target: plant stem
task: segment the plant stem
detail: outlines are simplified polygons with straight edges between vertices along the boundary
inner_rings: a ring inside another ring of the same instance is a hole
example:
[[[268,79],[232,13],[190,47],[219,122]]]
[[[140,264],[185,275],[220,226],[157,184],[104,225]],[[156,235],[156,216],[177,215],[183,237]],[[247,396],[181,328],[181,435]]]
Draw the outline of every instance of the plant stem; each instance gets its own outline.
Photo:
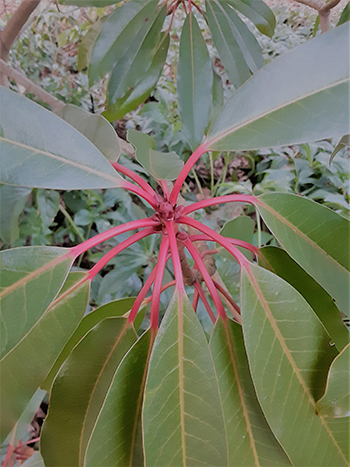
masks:
[[[73,228],[75,232],[81,241],[84,242],[85,240],[84,236],[81,233],[74,222],[72,218],[65,208],[60,204],[59,207],[59,209]]]
[[[205,294],[199,282],[196,282],[194,285],[196,290],[202,301],[211,320],[213,324],[215,323],[216,319],[216,318],[212,310],[208,301],[205,296]]]
[[[195,288],[193,297],[193,301],[192,306],[195,312],[196,312],[198,304],[199,298],[199,294],[195,283]]]
[[[211,197],[213,197],[215,196],[214,189],[214,171],[213,160],[212,153],[210,150],[209,155],[210,168],[211,178]]]
[[[149,290],[153,283],[156,275],[157,268],[155,267],[146,281],[138,295],[131,309],[128,319],[128,323],[130,323],[134,321],[136,317],[138,311]]]
[[[122,182],[121,187],[136,194],[142,198],[146,201],[155,209],[156,209],[156,203],[154,197],[147,192],[141,188],[125,180]]]
[[[176,287],[179,292],[183,293],[185,289],[184,288],[183,274],[182,272],[181,263],[178,250],[174,227],[174,221],[172,220],[165,223],[168,235],[171,255],[173,263],[175,277],[176,283]]]
[[[6,467],[7,462],[9,459],[9,458],[11,455],[13,449],[13,445],[10,444],[4,460],[3,465],[2,467]]]
[[[151,316],[151,327],[154,329],[158,329],[159,323],[159,307],[161,291],[164,272],[169,245],[169,241],[167,237],[163,236],[159,252],[156,275],[152,297]]]
[[[258,248],[261,248],[261,219],[259,211],[256,209],[257,228],[258,236]]]
[[[238,246],[247,249],[247,250],[252,252],[257,258],[259,254],[259,252],[258,248],[251,244],[242,240],[232,238],[224,237],[233,245]],[[194,235],[190,235],[190,239],[192,242],[199,241],[213,241],[211,237],[205,235],[198,234]],[[203,252],[208,255],[208,251],[212,251],[213,250],[208,250]]]
[[[232,202],[239,202],[252,204],[255,206],[259,204],[259,200],[255,196],[249,195],[239,195],[235,194],[233,195],[229,195],[208,199],[186,206],[183,212],[183,215],[186,215],[194,211],[207,207],[219,204],[227,203]]]
[[[203,191],[198,177],[193,167],[192,167],[191,171],[194,178],[199,191],[201,195],[203,195]]]
[[[225,297],[232,306],[234,310],[235,311],[231,310],[236,320],[241,324],[242,324],[242,322],[240,314],[240,309],[232,297],[219,283],[214,280],[213,281],[213,282],[218,291]]]
[[[139,175],[130,169],[127,168],[117,162],[111,162],[111,165],[119,172],[125,175],[135,182],[146,192],[151,196],[156,196],[156,194],[152,187]]]
[[[163,286],[162,287],[160,292],[162,293],[169,288],[174,286],[176,285],[176,281],[174,279]],[[147,304],[152,301],[152,296],[145,298],[144,301]],[[167,259],[168,261],[168,258]]]

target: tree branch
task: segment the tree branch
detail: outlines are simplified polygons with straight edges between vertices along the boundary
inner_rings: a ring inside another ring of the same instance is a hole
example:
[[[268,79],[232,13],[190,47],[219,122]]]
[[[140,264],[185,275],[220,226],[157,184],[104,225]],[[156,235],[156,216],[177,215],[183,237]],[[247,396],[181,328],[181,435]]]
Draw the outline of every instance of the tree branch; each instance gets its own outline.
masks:
[[[297,2],[303,4],[312,8],[316,10],[319,15],[321,31],[324,32],[328,31],[330,27],[330,23],[329,18],[330,14],[330,10],[340,3],[340,0],[321,1],[319,0],[294,0]]]

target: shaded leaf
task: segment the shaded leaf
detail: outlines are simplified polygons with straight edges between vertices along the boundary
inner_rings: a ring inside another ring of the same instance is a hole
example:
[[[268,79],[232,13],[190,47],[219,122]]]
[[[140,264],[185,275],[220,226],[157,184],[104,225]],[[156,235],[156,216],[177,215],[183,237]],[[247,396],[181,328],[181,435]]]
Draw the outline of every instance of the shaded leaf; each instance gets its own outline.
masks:
[[[276,23],[276,19],[274,14],[272,10],[268,7],[264,1],[260,0],[220,0],[222,1],[226,1],[241,13],[252,21],[261,33],[271,38],[273,35]]]
[[[186,18],[181,34],[177,78],[178,100],[179,111],[184,135],[193,151],[202,141],[209,119],[209,115],[211,103],[208,97],[212,94],[213,76],[210,57],[200,29],[194,16],[190,13]]]
[[[95,424],[116,370],[121,360],[129,348],[136,340],[136,335],[132,327],[128,326],[125,318],[118,317],[114,318],[107,318],[93,328],[78,344],[64,363],[55,379],[51,394],[49,415],[45,421],[41,439],[41,450],[45,465],[61,467],[83,466],[87,448]]]
[[[101,8],[109,5],[116,4],[121,2],[121,0],[60,0],[59,3],[66,5],[75,5],[79,7],[89,7],[89,6]]]
[[[143,435],[146,466],[153,467],[168,465],[180,466],[195,465],[222,466],[227,464],[227,450],[223,415],[216,377],[206,337],[186,295],[175,292],[162,322],[153,347],[147,380],[143,408]]]
[[[251,373],[258,399],[268,422],[276,437],[285,450],[294,465],[305,466],[346,466],[348,450],[342,451],[349,439],[349,431],[340,431],[338,427],[328,425],[327,420],[316,415],[316,401],[324,391],[329,366],[336,354],[336,348],[329,346],[330,338],[311,308],[299,293],[290,285],[274,274],[250,263],[248,269],[242,268],[241,310],[242,314],[244,339]]]
[[[108,18],[111,15],[105,15],[94,23],[90,28],[82,39],[79,45],[78,50],[77,67],[78,71],[82,71],[88,68],[89,63],[92,49],[95,42],[102,28],[103,24]]]
[[[349,334],[343,322],[340,314],[330,295],[309,275],[283,250],[280,248],[269,246],[260,249],[260,257],[263,257],[262,265],[266,267],[289,283],[302,295],[312,308],[324,326],[339,352],[349,343]]]
[[[163,153],[155,150],[156,146],[156,141],[150,136],[135,130],[129,129],[127,135],[128,139],[136,149],[136,158],[151,175],[156,179],[173,180],[177,178],[183,167],[183,162],[175,152]]]
[[[350,344],[348,344],[334,360],[330,368],[327,383],[326,392],[322,398],[317,403],[317,408],[319,416],[342,417],[350,417],[350,375],[349,371],[350,365]]]
[[[0,182],[13,185],[54,189],[86,189],[119,187],[123,180],[94,145],[77,130],[56,115],[30,100],[0,86],[0,98],[2,110],[0,116],[0,152],[1,156],[0,173]]]
[[[119,158],[121,151],[118,137],[113,127],[103,116],[90,113],[78,107],[68,103],[62,110],[56,113],[63,119],[75,128],[93,143],[102,154],[110,161],[115,161]]]
[[[243,340],[242,327],[237,323],[229,319],[224,323],[220,317],[215,325],[210,342],[210,348],[213,358],[219,384],[227,433],[229,458],[228,463],[229,467],[258,466],[291,466],[290,461],[277,441],[267,423],[256,396],[250,373]]]
[[[35,452],[33,455],[22,464],[22,467],[45,467],[42,457],[40,453],[41,452]]]
[[[350,135],[344,135],[341,139],[338,144],[335,148],[330,157],[329,164],[331,164],[331,163],[338,152],[340,152],[344,147],[349,146],[350,146]]]
[[[0,221],[0,237],[6,244],[11,245],[18,238],[19,234],[18,219],[26,203],[28,196],[32,189],[6,185],[0,185],[0,210],[1,214]]]
[[[309,274],[334,298],[339,309],[345,313],[349,313],[349,297],[348,293],[350,258],[349,229],[350,225],[349,221],[330,209],[313,201],[296,195],[283,193],[269,193],[259,197],[258,208],[266,224],[290,256]]]
[[[343,11],[337,24],[337,26],[339,26],[350,20],[350,2],[348,2]]]
[[[219,112],[223,106],[224,102],[224,93],[222,81],[221,77],[213,70],[213,79],[212,98],[211,107],[209,117],[209,125],[213,119],[214,120]]]
[[[347,134],[349,126],[348,98],[349,88],[348,57],[349,27],[343,25],[305,43],[278,57],[260,70],[238,90],[230,98],[214,122],[205,141],[206,149],[215,150],[247,150],[307,142]]]
[[[143,466],[143,458],[141,424],[141,412],[144,389],[152,344],[151,330],[149,328],[138,340],[126,354],[118,368],[102,409],[89,445],[86,458],[86,467],[131,465]]]
[[[63,289],[61,294],[37,320],[17,344],[1,359],[0,368],[2,380],[0,401],[1,407],[1,424],[2,436],[6,436],[13,427],[33,395],[47,374],[83,316],[88,303],[89,293],[89,281],[81,282],[82,273],[72,273],[65,285],[69,290]],[[37,296],[43,293],[42,289]]]
[[[234,238],[239,240],[243,240],[247,242],[252,243],[254,230],[255,226],[255,222],[251,218],[247,216],[240,216],[230,221],[226,222],[220,233],[222,235],[225,237]],[[221,255],[233,261],[233,256],[226,250],[217,244],[215,248],[218,248]],[[251,252],[243,248],[239,247],[238,248],[248,259],[252,260],[253,256]]]

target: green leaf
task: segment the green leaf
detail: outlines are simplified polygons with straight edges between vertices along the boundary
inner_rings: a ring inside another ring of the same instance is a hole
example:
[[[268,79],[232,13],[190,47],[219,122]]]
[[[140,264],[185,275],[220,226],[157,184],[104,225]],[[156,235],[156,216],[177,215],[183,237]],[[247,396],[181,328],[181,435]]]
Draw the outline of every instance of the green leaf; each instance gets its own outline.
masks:
[[[240,87],[252,74],[264,65],[261,48],[254,36],[243,22],[234,11],[227,3],[218,1],[206,0],[206,9],[209,27],[211,32],[214,44],[231,82],[236,88]]]
[[[110,72],[113,68],[124,56],[128,56],[129,49],[132,49],[133,44],[141,44],[154,22],[158,15],[157,0],[131,0],[118,8],[113,12],[104,24],[95,42],[91,53],[88,73],[90,86],[103,77],[106,73]]]
[[[173,180],[177,178],[183,167],[183,162],[175,152],[163,153],[155,150],[156,146],[156,141],[150,136],[135,130],[129,129],[127,135],[128,141],[130,141],[136,149],[136,158],[149,173],[156,179]]]
[[[350,264],[349,221],[325,206],[308,199],[293,194],[277,193],[269,193],[259,197],[258,208],[266,224],[290,256],[334,298],[339,309],[345,313],[349,313],[349,300],[348,289],[350,276],[349,271]]]
[[[127,351],[136,340],[136,334],[125,318],[118,317],[114,318],[107,318],[97,325],[79,342],[61,368],[55,379],[51,394],[49,414],[45,422],[41,440],[41,450],[45,465],[61,467],[84,466],[84,461],[89,441],[103,403],[120,362]]]
[[[0,359],[13,349],[37,322],[61,288],[74,259],[69,249],[52,247],[24,247],[0,252],[0,287],[1,345]]]
[[[92,49],[105,21],[107,20],[110,15],[105,15],[94,23],[90,28],[82,39],[79,45],[78,49],[77,68],[79,72],[83,71],[88,68]]]
[[[184,135],[188,141],[193,151],[202,141],[209,119],[209,115],[211,103],[208,97],[212,94],[213,76],[210,57],[200,29],[194,16],[190,13],[187,17],[184,24],[181,35],[177,78],[178,100],[178,104]]]
[[[100,152],[91,142],[74,128],[56,115],[30,100],[0,86],[0,98],[2,110],[0,116],[0,152],[1,156],[0,171],[0,183],[23,186],[56,189],[87,189],[120,187],[122,179]]]
[[[209,124],[214,120],[223,106],[224,102],[224,91],[221,77],[213,70],[213,77],[212,98],[211,107],[209,117]]]
[[[60,368],[64,362],[78,343],[90,330],[104,319],[111,317],[124,316],[131,308],[135,299],[129,298],[116,300],[99,307],[85,316],[73,334],[68,341],[60,354],[56,360],[44,382],[40,386],[50,392],[50,390],[54,379]]]
[[[92,114],[78,107],[68,103],[62,110],[56,113],[63,119],[75,128],[93,143],[100,152],[110,161],[117,161],[121,153],[119,139],[113,127],[102,115]]]
[[[326,393],[324,395],[317,403],[317,408],[319,416],[342,417],[350,417],[350,377],[349,373],[350,363],[350,344],[348,344],[336,358],[332,363],[329,372],[327,383]]]
[[[60,0],[60,3],[66,5],[75,5],[79,7],[89,7],[89,6],[101,8],[106,6],[116,4],[121,2],[123,0]]]
[[[242,268],[241,308],[244,338],[251,373],[258,399],[268,422],[276,437],[285,450],[293,465],[306,466],[348,466],[347,456],[348,451],[342,451],[349,438],[349,432],[340,431],[334,426],[330,427],[325,419],[316,414],[316,400],[322,395],[326,382],[328,369],[336,353],[335,347],[330,346],[329,336],[309,305],[295,289],[276,275],[250,263],[248,269]]]
[[[210,342],[210,347],[219,383],[227,434],[229,458],[228,463],[229,467],[258,466],[264,465],[273,466],[290,466],[291,464],[286,455],[274,436],[265,418],[257,399],[250,373],[244,345],[242,330],[240,325],[229,319],[224,323],[220,317],[214,327]]]
[[[348,134],[349,124],[348,98],[349,88],[348,57],[349,27],[343,25],[305,43],[278,57],[260,70],[238,90],[230,98],[214,122],[205,141],[206,149],[219,151],[228,150],[233,151],[254,149],[295,144]]]
[[[55,361],[80,321],[87,307],[89,295],[89,281],[80,283],[81,273],[73,273],[67,280],[65,286],[68,290],[62,289],[62,293],[36,321],[21,339],[2,359],[0,363],[0,370],[2,379],[0,403],[1,407],[1,426],[2,436],[6,436],[13,427],[33,395],[50,370]],[[42,282],[40,291],[36,291],[36,297],[45,293],[43,289],[45,281]]]
[[[230,221],[226,222],[220,233],[222,235],[225,237],[243,240],[247,242],[252,243],[255,225],[255,223],[250,217],[246,216],[240,216]],[[223,248],[216,244],[216,248],[218,248],[221,255],[233,261],[233,256]],[[251,261],[253,256],[251,252],[243,248],[239,247],[240,251]]]
[[[329,164],[331,164],[331,163],[338,152],[340,152],[344,147],[349,146],[350,146],[350,135],[344,135],[341,139],[338,144],[335,148],[330,157]]]
[[[292,285],[305,299],[313,309],[329,334],[339,352],[349,343],[349,334],[343,322],[340,314],[330,295],[309,275],[283,250],[280,248],[269,246],[260,249],[260,257],[263,258],[262,266],[266,267]]]
[[[20,187],[5,185],[0,185],[0,210],[1,214],[0,221],[0,237],[6,244],[11,245],[18,238],[19,234],[18,219],[26,203],[28,196],[31,191],[31,189]]]
[[[232,6],[241,13],[252,21],[261,33],[269,37],[273,36],[276,23],[276,19],[272,10],[268,7],[264,1],[260,0],[225,0]]]
[[[216,376],[206,337],[186,295],[175,292],[162,322],[153,347],[147,380],[143,408],[143,436],[146,467],[153,467],[169,465],[178,466],[200,465],[215,466],[227,466],[227,451],[224,421]]]
[[[41,452],[35,452],[33,455],[22,464],[22,467],[45,467],[42,457],[40,453]]]
[[[127,113],[133,110],[147,99],[157,83],[162,72],[165,62],[169,45],[169,36],[167,33],[163,33],[159,42],[158,47],[143,76],[139,73],[133,77],[137,80],[134,87],[129,88],[126,94],[121,99],[117,99],[114,103],[108,104],[108,109],[102,114],[110,121],[112,121],[120,119]]]
[[[142,434],[141,429],[141,412],[144,389],[152,344],[151,330],[149,328],[138,340],[126,354],[118,368],[102,409],[89,445],[86,458],[86,467],[133,465],[143,466]],[[125,412],[127,407],[127,417]]]
[[[337,24],[337,26],[339,26],[347,22],[348,21],[350,21],[350,2],[348,2],[343,11]]]

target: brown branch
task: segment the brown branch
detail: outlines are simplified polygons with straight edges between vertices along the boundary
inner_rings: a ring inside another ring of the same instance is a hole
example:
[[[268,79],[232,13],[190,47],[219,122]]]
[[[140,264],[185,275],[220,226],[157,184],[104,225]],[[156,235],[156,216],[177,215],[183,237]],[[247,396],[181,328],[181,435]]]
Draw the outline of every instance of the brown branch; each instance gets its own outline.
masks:
[[[332,0],[327,2],[316,0],[294,0],[297,2],[305,5],[310,7],[314,9],[318,12],[319,16],[321,30],[323,33],[329,30],[330,26],[330,20],[329,22],[330,13],[331,9],[338,5],[340,2],[340,0]]]

